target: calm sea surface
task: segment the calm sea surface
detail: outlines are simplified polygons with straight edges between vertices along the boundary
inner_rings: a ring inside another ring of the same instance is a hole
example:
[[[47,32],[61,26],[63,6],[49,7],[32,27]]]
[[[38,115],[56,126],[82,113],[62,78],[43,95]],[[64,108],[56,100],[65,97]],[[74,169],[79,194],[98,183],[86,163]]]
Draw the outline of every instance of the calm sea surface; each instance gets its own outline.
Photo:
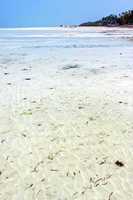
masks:
[[[115,50],[122,47],[127,48],[133,47],[133,40],[132,42],[133,34],[133,29],[107,28],[93,28],[38,28],[16,29],[0,29],[0,64],[12,63],[24,60],[30,61],[34,58],[39,59],[43,56],[48,58],[52,55],[58,54],[58,57],[66,54],[70,56],[75,53],[79,55],[81,52],[94,51],[104,51],[110,48]],[[28,58],[27,60],[26,55]]]

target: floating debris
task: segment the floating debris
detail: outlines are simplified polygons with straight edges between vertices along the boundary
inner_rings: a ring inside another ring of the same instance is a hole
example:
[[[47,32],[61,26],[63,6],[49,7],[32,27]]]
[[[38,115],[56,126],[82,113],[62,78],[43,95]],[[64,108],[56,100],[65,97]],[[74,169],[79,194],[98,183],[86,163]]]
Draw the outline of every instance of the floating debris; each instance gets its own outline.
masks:
[[[117,160],[115,163],[117,166],[122,167],[125,165],[120,161]]]

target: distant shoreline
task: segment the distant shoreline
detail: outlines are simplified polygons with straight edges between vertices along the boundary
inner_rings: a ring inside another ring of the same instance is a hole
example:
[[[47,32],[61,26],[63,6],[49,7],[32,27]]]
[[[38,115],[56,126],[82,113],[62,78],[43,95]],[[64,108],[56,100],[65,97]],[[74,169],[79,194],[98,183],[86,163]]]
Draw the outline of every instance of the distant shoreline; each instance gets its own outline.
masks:
[[[133,26],[133,10],[129,10],[127,11],[120,13],[122,14],[117,15],[111,14],[100,19],[96,21],[91,21],[85,22],[80,24],[79,26],[108,26],[106,27],[110,26],[108,27],[112,26],[111,27],[117,26],[115,27],[124,26],[128,27]]]
[[[86,26],[74,25],[60,25],[62,26],[47,27],[6,27],[8,28],[4,27],[5,28],[0,27],[0,30],[32,30],[36,29],[37,30],[48,29],[63,28],[91,28],[89,27],[96,28],[101,28],[99,27],[104,28],[104,27],[107,28],[133,28],[133,25],[115,25],[109,26],[105,25],[107,26],[97,25],[90,25]]]
[[[109,26],[95,25],[96,26],[89,25],[91,26],[87,25],[89,26],[77,26],[80,27],[85,27],[86,28],[93,27],[97,28],[95,27],[100,27],[113,28],[133,28],[133,25],[119,25]]]

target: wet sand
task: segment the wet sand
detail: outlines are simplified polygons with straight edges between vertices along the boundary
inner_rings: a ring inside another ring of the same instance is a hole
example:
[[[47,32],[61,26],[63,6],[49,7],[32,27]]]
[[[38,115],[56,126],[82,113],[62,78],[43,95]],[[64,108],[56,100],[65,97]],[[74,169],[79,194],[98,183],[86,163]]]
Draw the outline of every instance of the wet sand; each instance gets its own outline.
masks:
[[[37,48],[32,51],[20,48],[20,40],[18,47],[14,41],[1,52],[0,61],[0,126],[0,200],[7,200],[89,200],[131,200],[133,197],[133,190],[132,186],[133,180],[133,59],[132,55],[133,49],[133,43],[126,36],[132,34],[133,30],[124,29],[125,36],[123,39],[123,31],[120,37],[120,43],[123,46],[112,46],[108,48],[105,46],[90,48],[86,47],[62,48],[61,49],[53,48],[43,49]],[[111,31],[108,29],[101,32],[119,35],[121,30]],[[108,39],[111,44],[117,42],[118,38],[114,36]],[[69,35],[74,34],[70,32]]]

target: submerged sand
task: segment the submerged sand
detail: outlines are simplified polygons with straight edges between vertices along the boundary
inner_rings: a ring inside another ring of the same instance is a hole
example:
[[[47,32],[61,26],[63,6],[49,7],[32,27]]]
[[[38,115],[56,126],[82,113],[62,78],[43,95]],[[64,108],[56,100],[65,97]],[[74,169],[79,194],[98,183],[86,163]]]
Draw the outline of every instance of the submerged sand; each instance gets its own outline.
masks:
[[[133,197],[133,97],[133,59],[132,55],[133,49],[132,41],[126,36],[133,34],[132,30],[125,29],[123,34],[123,29],[113,29],[97,30],[103,33],[103,37],[105,33],[111,34],[115,32],[118,37],[113,36],[106,41],[116,43],[119,37],[122,45],[107,47],[105,46],[89,48],[52,48],[43,49],[37,48],[33,51],[22,49],[19,40],[19,48],[13,43],[6,47],[9,52],[0,52],[0,90],[1,94],[0,99],[0,200],[91,200],[131,200]],[[75,33],[77,30],[73,33],[68,29],[69,36]],[[84,33],[87,29],[80,29]]]

